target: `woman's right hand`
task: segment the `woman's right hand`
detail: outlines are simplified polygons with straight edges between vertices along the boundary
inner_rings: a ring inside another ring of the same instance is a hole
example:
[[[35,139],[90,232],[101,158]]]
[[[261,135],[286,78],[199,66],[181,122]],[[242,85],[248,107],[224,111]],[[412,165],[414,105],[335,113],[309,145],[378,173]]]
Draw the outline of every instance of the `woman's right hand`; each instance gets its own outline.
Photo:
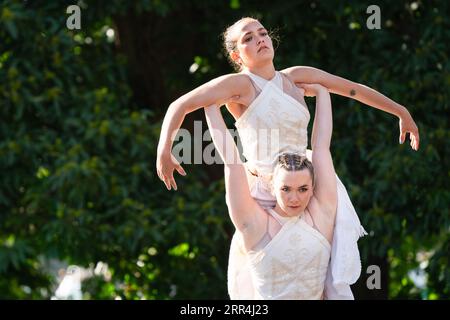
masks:
[[[158,151],[156,164],[158,177],[163,181],[169,191],[172,188],[177,191],[177,186],[173,174],[175,169],[181,175],[185,176],[186,174],[184,170],[176,159],[170,151],[163,150],[165,151]]]

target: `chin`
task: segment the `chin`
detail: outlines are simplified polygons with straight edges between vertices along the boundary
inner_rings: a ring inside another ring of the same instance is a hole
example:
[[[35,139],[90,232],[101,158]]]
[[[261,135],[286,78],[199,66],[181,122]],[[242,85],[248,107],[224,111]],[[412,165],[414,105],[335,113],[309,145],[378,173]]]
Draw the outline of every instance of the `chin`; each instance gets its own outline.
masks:
[[[301,214],[302,211],[303,213],[303,208],[301,207],[296,208],[286,207],[285,210],[284,210],[287,215],[292,217],[293,216],[297,216]]]
[[[263,51],[258,53],[260,59],[263,60],[273,60],[274,56],[273,52],[272,52],[268,50],[263,50]]]
[[[273,52],[266,50],[263,50],[267,52],[260,52],[265,59],[271,59],[271,61],[274,57],[274,56]]]

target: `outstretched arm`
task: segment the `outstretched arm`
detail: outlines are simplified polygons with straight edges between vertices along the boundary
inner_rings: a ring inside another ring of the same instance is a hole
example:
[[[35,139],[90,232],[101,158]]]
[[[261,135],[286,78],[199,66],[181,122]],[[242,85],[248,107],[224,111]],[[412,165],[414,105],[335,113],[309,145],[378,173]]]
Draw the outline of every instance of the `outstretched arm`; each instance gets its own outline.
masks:
[[[213,105],[205,108],[205,113],[210,133],[216,149],[220,155],[224,163],[226,199],[231,219],[235,227],[242,232],[246,232],[251,225],[256,221],[255,215],[261,210],[256,202],[251,196],[244,165],[240,159],[239,154],[234,141],[226,126],[218,106]]]
[[[410,132],[411,146],[416,152],[419,147],[419,134],[417,126],[407,109],[403,106],[397,103],[375,90],[364,85],[353,82],[341,77],[336,76],[316,68],[304,66],[295,66],[282,71],[289,75],[296,84],[307,83],[317,83],[327,88],[332,93],[347,97],[352,98],[372,107],[379,109],[399,117],[400,135],[399,139],[402,144],[406,137],[406,133]]]
[[[330,146],[332,134],[332,112],[330,94],[326,88],[317,84],[303,85],[306,92],[313,92],[316,97],[316,108],[312,136],[312,159],[315,175],[314,195],[325,212],[330,216],[335,215],[337,203],[337,190],[336,177],[330,150]]]
[[[171,151],[174,138],[184,119],[185,115],[198,109],[215,103],[219,105],[235,96],[245,95],[246,85],[244,76],[237,74],[230,74],[215,79],[203,85],[184,95],[172,103],[169,107],[164,118],[161,130],[157,153],[157,161],[156,165],[159,178],[164,182],[168,190],[172,188],[177,189],[173,175],[173,171],[177,170],[180,174],[185,175],[184,170],[172,155]]]

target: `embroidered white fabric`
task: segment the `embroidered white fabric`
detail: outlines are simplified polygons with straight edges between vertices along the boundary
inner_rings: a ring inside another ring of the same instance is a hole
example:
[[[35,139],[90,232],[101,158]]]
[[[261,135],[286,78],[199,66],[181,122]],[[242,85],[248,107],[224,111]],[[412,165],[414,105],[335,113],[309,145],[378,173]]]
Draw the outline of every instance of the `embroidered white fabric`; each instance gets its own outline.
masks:
[[[290,96],[283,92],[282,78],[278,71],[275,77],[269,81],[247,72],[254,84],[261,89],[260,93],[235,124],[241,140],[247,167],[252,171],[257,171],[259,177],[249,178],[252,196],[259,202],[261,206],[266,208],[275,206],[275,198],[271,195],[269,187],[270,175],[274,164],[280,153],[289,152],[302,154],[311,159],[311,150],[306,150],[307,144],[307,127],[310,117],[307,108]],[[337,211],[332,244],[330,263],[325,281],[325,299],[354,299],[350,286],[357,281],[361,272],[361,264],[359,250],[357,244],[358,238],[367,234],[361,224],[345,187],[336,175],[338,199]],[[228,291],[231,299],[256,299],[255,292],[250,273],[248,257],[239,236],[235,234],[231,243],[228,270]],[[261,133],[265,132],[270,133],[265,139],[261,139]],[[278,136],[272,134],[272,129],[278,129]]]

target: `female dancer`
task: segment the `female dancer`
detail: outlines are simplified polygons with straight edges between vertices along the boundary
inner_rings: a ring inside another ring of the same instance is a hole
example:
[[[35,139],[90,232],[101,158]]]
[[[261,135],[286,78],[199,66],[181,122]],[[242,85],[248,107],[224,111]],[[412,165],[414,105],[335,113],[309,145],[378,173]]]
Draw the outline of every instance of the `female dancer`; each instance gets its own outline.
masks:
[[[330,96],[326,88],[317,84],[311,84],[306,87],[316,95],[316,110],[312,138],[312,163],[303,155],[287,153],[278,156],[273,177],[273,190],[276,200],[275,208],[264,208],[257,203],[250,193],[245,167],[240,160],[233,140],[226,127],[218,107],[212,106],[205,108],[206,117],[213,141],[224,162],[225,176],[226,198],[230,216],[239,236],[242,240],[249,259],[250,272],[254,286],[253,299],[320,299],[324,298],[325,280],[329,264],[337,203],[337,192],[333,164],[330,152],[330,144],[332,132],[332,116]]]
[[[252,196],[264,207],[274,207],[275,201],[268,183],[278,155],[286,153],[306,154],[307,138],[306,130],[310,116],[302,95],[312,95],[300,87],[306,83],[319,83],[332,92],[347,96],[398,116],[400,120],[400,141],[404,141],[406,133],[410,133],[412,148],[416,150],[419,146],[418,130],[412,118],[407,110],[381,94],[369,88],[329,74],[317,69],[305,67],[294,67],[278,72],[274,70],[273,59],[274,53],[271,39],[259,21],[249,18],[243,18],[226,30],[225,38],[231,59],[239,65],[242,71],[217,78],[184,95],[171,104],[164,119],[158,146],[157,167],[158,175],[168,189],[177,188],[173,175],[174,169],[185,176],[184,170],[171,153],[171,149],[175,131],[179,128],[186,114],[204,106],[227,103],[227,107],[234,117],[243,148]],[[337,177],[338,204],[332,250],[332,274],[328,277],[337,293],[335,297],[352,297],[349,285],[358,279],[361,268],[356,240],[364,233],[344,186]],[[239,237],[234,237],[230,251],[229,280],[230,297],[246,297],[246,295],[234,294],[235,283],[249,283],[238,279],[242,276],[246,280],[248,273],[243,266],[247,257],[239,253]]]
[[[157,167],[158,176],[165,184],[168,190],[178,189],[173,174],[174,170],[183,175],[187,174],[171,153],[172,144],[176,133],[184,119],[185,115],[202,107],[214,104],[220,105],[226,103],[229,111],[237,121],[258,96],[258,89],[253,85],[248,73],[252,73],[266,80],[272,79],[276,73],[273,63],[274,51],[271,39],[263,25],[258,20],[251,18],[244,18],[231,25],[224,34],[226,47],[228,51],[230,59],[239,66],[241,72],[226,75],[216,78],[184,95],[172,103],[168,109],[162,127],[158,146]],[[391,113],[399,118],[400,134],[400,143],[405,142],[406,134],[410,132],[411,147],[417,151],[419,147],[419,135],[417,126],[406,108],[396,103],[373,89],[330,74],[312,67],[297,66],[280,71],[283,81],[283,89],[286,94],[304,104],[302,92],[297,87],[304,83],[318,83],[326,87],[330,92],[355,99],[372,107]]]

